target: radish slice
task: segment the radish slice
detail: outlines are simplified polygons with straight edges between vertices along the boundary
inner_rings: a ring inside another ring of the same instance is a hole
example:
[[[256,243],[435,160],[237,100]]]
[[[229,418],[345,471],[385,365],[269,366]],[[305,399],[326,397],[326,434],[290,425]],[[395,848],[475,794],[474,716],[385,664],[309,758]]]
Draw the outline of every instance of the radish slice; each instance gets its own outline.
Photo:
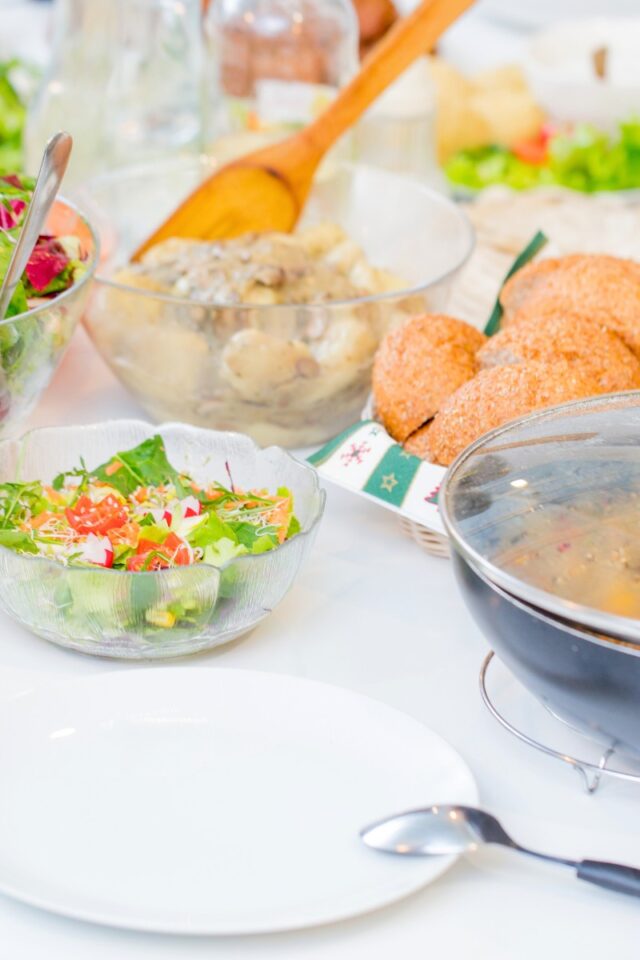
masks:
[[[184,519],[200,515],[202,508],[201,502],[195,496],[188,496],[181,500],[182,514]]]
[[[164,522],[170,528],[174,517],[172,513],[168,508],[156,508],[145,512],[149,512],[151,514],[158,525]]]
[[[82,549],[81,555],[81,559],[86,562],[108,568],[113,566],[114,553],[112,544],[108,537],[100,536],[90,533],[87,537]]]

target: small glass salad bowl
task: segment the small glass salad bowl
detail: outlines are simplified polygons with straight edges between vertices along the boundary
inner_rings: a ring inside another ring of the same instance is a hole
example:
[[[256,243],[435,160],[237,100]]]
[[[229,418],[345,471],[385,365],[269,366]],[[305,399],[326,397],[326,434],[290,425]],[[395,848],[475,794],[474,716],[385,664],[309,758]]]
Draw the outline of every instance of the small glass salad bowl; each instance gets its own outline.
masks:
[[[98,242],[92,228],[80,212],[69,202],[59,199],[52,209],[41,241],[43,247],[52,246],[51,260],[47,261],[47,250],[38,249],[38,264],[45,282],[51,277],[47,290],[55,288],[56,292],[30,297],[23,305],[31,308],[12,315],[11,310],[0,324],[0,438],[15,436],[48,385],[68,345],[85,306],[97,260]],[[52,277],[56,269],[55,259],[64,266],[64,259],[55,248],[58,237],[74,243],[82,260],[80,276],[67,280],[72,284],[65,289],[63,281]],[[2,257],[3,247],[0,243],[0,280],[7,264]],[[12,225],[0,220],[0,232]]]
[[[205,562],[162,569],[112,569],[87,563],[83,566],[19,552],[0,543],[0,605],[4,611],[38,635],[57,644],[90,654],[131,659],[154,659],[181,656],[217,646],[244,634],[266,618],[287,592],[311,546],[323,511],[325,498],[313,469],[276,446],[260,450],[249,437],[170,423],[156,427],[141,421],[121,420],[86,426],[35,429],[17,440],[0,442],[0,482],[6,495],[7,484],[37,480],[50,485],[59,474],[77,469],[79,463],[91,470],[159,434],[171,466],[204,487],[217,482],[242,491],[275,491],[285,486],[292,495],[300,530],[275,549],[241,555],[215,566]],[[0,534],[7,534],[9,526],[5,518]]]

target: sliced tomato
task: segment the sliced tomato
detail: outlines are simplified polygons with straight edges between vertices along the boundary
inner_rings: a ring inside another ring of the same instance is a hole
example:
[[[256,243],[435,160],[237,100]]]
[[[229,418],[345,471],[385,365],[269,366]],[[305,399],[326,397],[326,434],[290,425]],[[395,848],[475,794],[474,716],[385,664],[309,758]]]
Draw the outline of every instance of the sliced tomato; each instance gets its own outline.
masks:
[[[548,139],[541,136],[521,141],[513,146],[513,153],[521,160],[526,163],[537,166],[542,166],[548,161]]]
[[[146,539],[140,539],[137,549],[136,555],[132,556],[127,559],[127,569],[133,571],[141,571],[146,570],[152,571],[170,568],[171,565],[169,557],[165,554],[163,545],[157,543]]]
[[[167,569],[170,565],[167,559],[161,555],[150,556],[149,554],[137,554],[128,558],[126,562],[127,570],[135,572],[148,571],[154,571],[163,569]]]
[[[169,558],[163,552],[163,547],[159,544],[142,538],[139,542],[136,555],[129,557],[126,564],[128,570],[139,572],[145,570],[154,571],[168,568],[171,566]]]
[[[133,571],[166,569],[173,566],[190,565],[193,561],[193,556],[191,548],[187,543],[174,533],[169,533],[162,544],[141,538],[138,544],[136,554],[127,559],[127,569]]]
[[[110,540],[114,546],[123,544],[130,547],[137,547],[140,533],[140,526],[136,521],[131,521],[121,526],[110,531]]]
[[[162,551],[172,558],[173,564],[178,566],[183,565],[190,565],[192,562],[192,551],[188,544],[173,532],[167,536],[162,546]]]
[[[86,494],[80,497],[74,507],[70,507],[65,510],[66,517],[71,527],[81,534],[86,535],[93,533],[99,535],[123,526],[127,521],[127,511],[114,495],[110,494],[95,504]]]
[[[143,538],[141,538],[138,545],[137,553],[142,554],[147,554],[154,551],[161,551],[162,547],[160,543]]]

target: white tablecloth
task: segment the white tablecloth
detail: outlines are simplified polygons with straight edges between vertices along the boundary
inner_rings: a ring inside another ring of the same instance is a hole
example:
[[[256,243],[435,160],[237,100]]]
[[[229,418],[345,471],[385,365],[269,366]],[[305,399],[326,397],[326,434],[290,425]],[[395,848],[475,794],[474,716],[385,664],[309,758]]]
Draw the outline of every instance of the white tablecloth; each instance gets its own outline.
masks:
[[[382,700],[414,716],[448,739],[465,757],[478,780],[483,805],[497,813],[522,843],[563,854],[640,863],[639,787],[607,782],[595,796],[587,796],[574,772],[511,739],[486,712],[478,692],[478,670],[487,647],[462,605],[448,561],[429,557],[400,531],[395,517],[336,488],[329,488],[327,511],[314,554],[286,600],[252,635],[210,654],[183,661],[186,668],[246,667],[310,677],[351,688]],[[640,922],[639,901],[601,891],[573,879],[566,870],[533,864],[508,852],[483,851],[462,860],[439,882],[399,904],[360,919],[301,933],[232,939],[185,939],[126,933],[59,918],[0,897],[0,958],[10,960],[165,960],[191,960],[216,957],[240,960],[371,960],[439,958],[443,960],[533,960],[563,958],[630,960],[637,957]],[[33,424],[85,422],[140,413],[79,332],[63,365],[33,420]],[[0,668],[79,676],[138,667],[81,656],[55,648],[0,616]]]
[[[329,488],[326,514],[312,558],[284,603],[252,635],[219,650],[183,663],[188,668],[244,667],[299,675],[341,685],[380,699],[416,717],[450,741],[463,754],[478,780],[482,803],[498,814],[521,842],[550,852],[640,863],[639,787],[609,782],[594,796],[587,796],[574,772],[516,742],[495,723],[481,703],[477,677],[487,646],[463,608],[448,561],[430,558],[401,532],[395,517],[336,488]],[[358,919],[302,933],[231,939],[185,939],[128,933],[58,918],[0,896],[0,960],[212,960],[386,960],[390,957],[406,960],[508,960],[638,958],[640,907],[637,901],[601,891],[573,879],[568,872],[532,863],[507,852],[483,851],[461,861],[437,883],[398,905]],[[103,365],[80,330],[61,369],[32,420],[33,425],[91,422],[111,417],[143,415]],[[138,667],[85,657],[47,645],[0,615],[0,669],[79,676]],[[478,20],[461,24],[449,34],[443,49],[460,65],[473,70],[517,56],[523,37],[490,30]],[[30,27],[42,27],[45,11],[32,4]],[[510,695],[512,681],[501,683]],[[30,43],[26,32],[20,51]],[[0,771],[4,788],[8,771]]]

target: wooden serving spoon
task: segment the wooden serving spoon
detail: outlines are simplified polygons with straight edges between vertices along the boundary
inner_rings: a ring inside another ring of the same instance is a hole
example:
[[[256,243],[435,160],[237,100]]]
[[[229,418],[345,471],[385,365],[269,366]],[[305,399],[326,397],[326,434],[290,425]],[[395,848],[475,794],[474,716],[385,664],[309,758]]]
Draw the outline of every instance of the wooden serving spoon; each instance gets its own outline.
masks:
[[[224,166],[203,182],[138,249],[133,256],[134,261],[158,242],[174,237],[209,240],[235,237],[246,233],[273,230],[287,232],[293,229],[303,208],[311,187],[314,174],[322,158],[343,133],[353,125],[376,98],[420,55],[431,49],[442,33],[475,0],[425,0],[409,16],[398,22],[380,42],[366,60],[361,70],[317,119],[298,133],[276,144],[251,153]]]

